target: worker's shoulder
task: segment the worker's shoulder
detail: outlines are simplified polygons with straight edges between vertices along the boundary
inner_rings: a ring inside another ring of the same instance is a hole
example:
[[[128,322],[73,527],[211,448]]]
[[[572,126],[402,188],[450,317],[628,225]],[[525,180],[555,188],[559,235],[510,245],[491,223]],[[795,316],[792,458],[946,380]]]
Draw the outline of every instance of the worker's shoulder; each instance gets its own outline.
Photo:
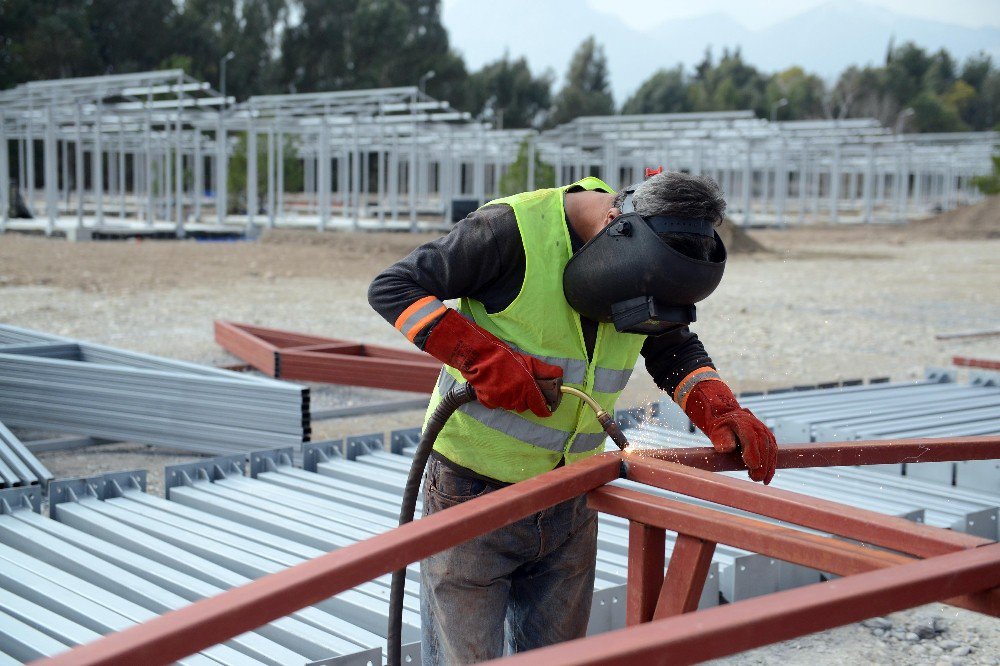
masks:
[[[471,223],[487,225],[494,234],[503,234],[517,228],[517,219],[513,208],[508,203],[489,203],[470,214],[466,220]]]

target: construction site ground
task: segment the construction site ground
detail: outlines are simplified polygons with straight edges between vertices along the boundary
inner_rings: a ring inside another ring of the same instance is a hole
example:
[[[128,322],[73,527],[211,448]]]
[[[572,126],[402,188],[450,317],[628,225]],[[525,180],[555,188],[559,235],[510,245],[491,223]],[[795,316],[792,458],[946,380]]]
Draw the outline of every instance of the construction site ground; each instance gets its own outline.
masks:
[[[694,327],[723,375],[738,392],[847,379],[887,376],[900,380],[921,378],[928,366],[947,366],[954,355],[1000,359],[1000,335],[936,339],[937,334],[998,330],[1000,322],[1000,203],[995,199],[911,225],[845,226],[755,230],[750,233],[767,251],[731,254],[723,284],[699,309]],[[223,319],[405,348],[409,343],[367,306],[366,288],[378,271],[435,235],[381,232],[267,231],[258,242],[131,241],[78,243],[14,234],[0,235],[0,322],[93,342],[211,365],[227,365],[239,362],[214,343],[212,320]],[[816,634],[722,660],[729,664],[1000,664],[1000,621],[936,603],[879,620]],[[39,455],[58,479],[128,469],[149,470],[149,492],[162,494],[162,467],[196,457],[134,443],[118,443]],[[421,410],[327,420],[314,424],[313,440],[419,426]],[[347,387],[313,386],[313,409],[419,397],[415,394]],[[660,393],[640,364],[620,403],[628,408],[659,400]]]

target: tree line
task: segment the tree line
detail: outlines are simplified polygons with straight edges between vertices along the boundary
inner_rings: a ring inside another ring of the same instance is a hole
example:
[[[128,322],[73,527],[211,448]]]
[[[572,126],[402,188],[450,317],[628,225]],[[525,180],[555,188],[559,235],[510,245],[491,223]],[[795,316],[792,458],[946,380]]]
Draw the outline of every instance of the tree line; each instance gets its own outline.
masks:
[[[797,66],[774,73],[763,72],[744,60],[739,48],[723,50],[717,59],[710,50],[692,70],[679,65],[656,70],[619,106],[612,96],[605,49],[592,36],[583,41],[573,55],[562,86],[556,91],[553,71],[533,74],[524,58],[505,56],[472,72],[451,46],[441,19],[441,0],[182,0],[3,0],[0,4],[0,89],[33,80],[176,68],[218,87],[222,62],[226,59],[226,92],[240,100],[252,95],[340,90],[421,84],[427,93],[500,128],[551,127],[579,116],[752,109],[760,116],[781,120],[876,117],[886,126],[902,131],[939,132],[992,129],[1000,126],[1000,71],[986,53],[959,62],[943,49],[932,53],[912,43],[889,44],[883,64],[847,68],[831,84]]]

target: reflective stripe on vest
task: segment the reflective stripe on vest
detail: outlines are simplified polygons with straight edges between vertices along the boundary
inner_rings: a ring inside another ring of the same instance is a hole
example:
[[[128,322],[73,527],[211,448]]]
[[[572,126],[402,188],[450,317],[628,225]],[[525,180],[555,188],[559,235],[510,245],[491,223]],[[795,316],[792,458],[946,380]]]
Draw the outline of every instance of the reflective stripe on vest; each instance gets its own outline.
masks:
[[[502,409],[488,409],[476,401],[460,406],[459,410],[486,426],[504,433],[524,442],[555,452],[563,452],[566,442],[572,434],[524,419],[515,412]],[[569,453],[581,453],[602,446],[607,437],[604,432],[598,433],[578,433],[569,448]],[[436,386],[441,397],[460,383],[443,369]]]
[[[594,387],[594,391],[606,393],[618,393],[624,389],[633,371],[632,369],[622,370],[614,370],[597,366],[595,370]]]

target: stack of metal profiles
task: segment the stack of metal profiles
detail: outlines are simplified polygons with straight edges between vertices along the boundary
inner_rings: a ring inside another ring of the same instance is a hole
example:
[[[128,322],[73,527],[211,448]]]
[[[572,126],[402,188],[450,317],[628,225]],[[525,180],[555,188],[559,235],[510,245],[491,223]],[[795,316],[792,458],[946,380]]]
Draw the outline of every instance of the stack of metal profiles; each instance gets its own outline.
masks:
[[[226,520],[217,529],[198,522],[205,535],[189,527],[181,505],[144,494],[144,473],[118,473],[96,478],[53,482],[49,491],[53,520],[39,515],[39,495],[30,496],[21,489],[0,491],[0,588],[0,663],[18,663],[48,656],[218,593],[304,559],[289,552],[298,546],[281,543],[270,549]],[[274,666],[317,663],[368,666],[381,663],[379,648],[368,648],[343,635],[337,604],[326,602],[299,611],[180,661],[185,664],[263,664]]]
[[[2,422],[0,422],[0,489],[9,487],[46,484],[53,476],[48,470]]]
[[[774,432],[779,443],[851,441],[877,439],[962,436],[1000,434],[1000,373],[988,371],[970,372],[968,384],[956,382],[954,370],[929,370],[924,381],[881,383],[766,394],[742,399],[742,403],[763,419]],[[911,463],[866,468],[988,493],[1000,493],[1000,462],[993,460],[956,463]]]
[[[740,397],[741,403],[763,420],[775,432],[778,444],[904,437],[937,437],[1000,433],[993,420],[1000,417],[1000,388],[996,383],[996,375],[973,375],[969,384],[954,383],[954,373],[931,370],[925,380],[915,382],[855,384]],[[996,460],[976,461],[778,470],[771,485],[858,507],[899,516],[992,539],[1000,539],[1000,467]],[[708,438],[692,429],[690,422],[674,403],[666,400],[657,405],[656,417],[639,420],[627,412],[618,416],[633,447],[712,446]],[[890,424],[882,428],[868,428],[870,423]],[[906,428],[903,434],[895,430],[898,424]],[[746,478],[743,472],[730,475]],[[915,425],[925,423],[923,430]]]
[[[239,373],[127,351],[0,324],[0,417],[8,426],[81,435],[108,440],[137,442],[211,454],[222,454],[299,445],[310,436],[309,395],[307,388],[268,378]]]

